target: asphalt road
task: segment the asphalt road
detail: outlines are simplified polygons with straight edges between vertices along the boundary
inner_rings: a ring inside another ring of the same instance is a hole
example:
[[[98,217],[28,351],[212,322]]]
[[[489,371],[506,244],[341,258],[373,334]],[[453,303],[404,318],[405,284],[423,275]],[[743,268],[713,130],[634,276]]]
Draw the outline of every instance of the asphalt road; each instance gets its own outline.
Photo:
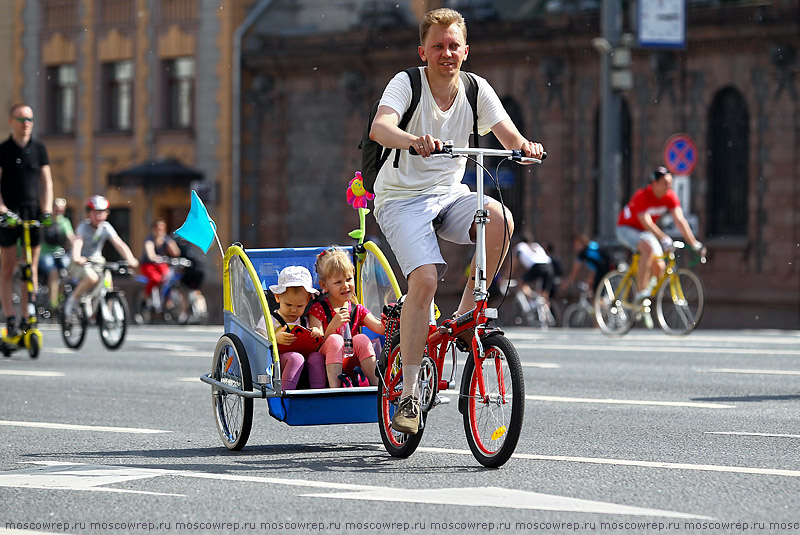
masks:
[[[210,368],[211,355],[223,327],[199,328],[132,328],[121,351],[109,352],[100,345],[96,328],[89,332],[84,348],[76,352],[65,348],[57,331],[46,329],[44,353],[34,362],[22,351],[0,361],[0,534],[7,533],[424,533],[798,533],[800,527],[800,332],[748,331],[698,331],[685,338],[671,338],[654,331],[637,330],[620,339],[610,339],[595,331],[508,331],[524,362],[527,400],[524,431],[515,455],[502,469],[483,469],[470,454],[455,403],[434,409],[420,448],[410,459],[398,460],[385,454],[376,424],[292,428],[269,417],[264,401],[256,400],[252,436],[243,452],[229,452],[222,446],[212,417],[210,388],[197,379]]]

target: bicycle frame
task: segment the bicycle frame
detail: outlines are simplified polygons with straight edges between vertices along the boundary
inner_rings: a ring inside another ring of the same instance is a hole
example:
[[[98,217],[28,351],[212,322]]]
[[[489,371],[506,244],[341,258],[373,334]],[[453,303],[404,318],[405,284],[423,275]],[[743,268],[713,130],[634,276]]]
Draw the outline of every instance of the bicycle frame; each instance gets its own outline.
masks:
[[[434,360],[437,372],[437,389],[441,390],[453,387],[452,380],[455,374],[456,362],[454,343],[459,336],[470,330],[474,331],[471,346],[471,353],[476,360],[476,364],[482,364],[485,359],[484,349],[481,340],[487,333],[496,329],[487,327],[487,320],[497,318],[497,310],[488,307],[486,244],[486,225],[489,215],[484,205],[484,156],[500,157],[515,161],[542,163],[539,159],[524,157],[521,151],[483,148],[455,148],[448,142],[441,153],[433,153],[437,157],[454,157],[474,156],[476,163],[476,189],[477,205],[474,222],[476,226],[475,283],[473,294],[475,301],[474,309],[456,318],[445,320],[441,326],[436,325],[435,304],[431,304],[428,335],[426,343],[426,354]],[[452,372],[450,381],[442,380],[447,351],[452,349]],[[483,375],[477,374],[479,396],[484,400],[488,398]],[[506,403],[506,393],[502,373],[498,373],[501,402]],[[397,376],[388,386],[387,390],[392,393],[402,377]],[[398,399],[399,393],[390,394],[390,399]],[[464,410],[460,398],[459,409],[463,414]],[[501,363],[494,362],[499,372]]]

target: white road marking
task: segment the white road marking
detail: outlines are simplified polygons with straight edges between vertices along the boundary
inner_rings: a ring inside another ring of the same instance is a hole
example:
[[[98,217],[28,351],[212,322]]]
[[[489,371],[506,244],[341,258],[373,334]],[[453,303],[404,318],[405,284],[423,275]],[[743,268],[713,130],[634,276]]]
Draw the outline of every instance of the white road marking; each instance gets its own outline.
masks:
[[[800,435],[786,434],[764,433],[742,432],[704,432],[704,434],[725,435],[745,436],[779,438],[800,438]]]
[[[579,398],[552,396],[526,395],[526,400],[552,402],[602,404],[616,404],[646,406],[661,406],[718,409],[735,408],[735,405],[728,405],[715,403],[693,402],[657,401],[651,400],[631,400],[596,398]],[[452,389],[448,389],[440,392],[456,396],[460,395],[460,391]]]
[[[728,405],[713,403],[691,402],[655,401],[647,400],[632,400],[612,399],[590,398],[577,398],[549,396],[526,395],[527,400],[555,402],[580,403],[611,404],[654,406],[685,407],[696,408],[722,409],[729,408],[735,408],[735,405]]]
[[[654,341],[652,344],[634,346],[630,345],[623,346],[614,344],[610,345],[590,345],[514,342],[514,346],[518,349],[587,351],[596,352],[640,352],[644,351],[652,353],[679,353],[683,355],[690,354],[715,354],[730,355],[734,354],[745,355],[759,355],[776,356],[781,355],[800,356],[800,350],[789,349],[757,348],[709,347],[675,346],[660,345]]]
[[[677,338],[659,332],[641,333],[632,332],[619,339],[611,339],[597,331],[580,333],[576,331],[552,331],[544,333],[522,328],[510,328],[505,335],[513,341],[517,340],[570,341],[577,339],[586,340],[588,344],[597,341],[601,343],[618,343],[641,342],[651,344],[683,346],[687,344],[694,346],[708,345],[717,347],[721,343],[730,343],[735,336],[736,343],[751,343],[763,347],[769,345],[787,345],[795,347],[800,343],[800,331],[794,331],[799,334],[790,334],[784,331],[759,330],[748,334],[728,332],[719,335],[707,334],[702,331],[694,331],[689,338]]]
[[[584,457],[554,456],[516,453],[511,456],[519,459],[566,462],[653,468],[712,472],[791,477],[800,477],[800,470],[793,470],[747,467],[739,466],[710,465],[664,462]],[[472,455],[471,450],[462,450],[442,448],[420,447],[416,451],[426,451],[434,453],[442,453],[462,455]]]
[[[146,342],[154,342],[159,340],[163,340],[169,342],[181,342],[202,343],[216,344],[220,336],[225,333],[221,329],[219,333],[208,333],[208,337],[200,333],[192,336],[183,336],[170,333],[160,334],[129,334],[125,339],[129,341]]]
[[[163,476],[174,476],[221,481],[244,482],[332,490],[339,492],[299,494],[305,497],[330,498],[434,504],[444,504],[461,506],[562,511],[597,514],[608,514],[714,520],[710,517],[671,511],[645,508],[516,490],[493,487],[410,489],[297,479],[280,478],[158,469],[95,465],[43,461],[34,463],[37,467],[0,473],[0,486],[9,487],[66,490],[79,490],[181,496],[177,494],[166,494],[102,487],[108,485]]]
[[[607,514],[712,520],[712,517],[702,516],[656,509],[651,509],[544,494],[526,491],[493,487],[474,488],[412,489],[397,488],[389,489],[373,489],[365,491],[342,493],[325,493],[305,494],[301,496],[329,499],[333,498],[376,501],[436,504],[476,507],[486,507],[573,512],[596,514]]]
[[[700,373],[717,373],[740,374],[774,375],[800,375],[800,371],[770,370],[748,369],[719,368],[721,369],[702,369],[696,370]]]
[[[117,427],[103,426],[96,426],[69,424],[42,422],[12,421],[0,420],[0,426],[23,427],[40,428],[66,430],[92,431],[139,434],[147,434],[170,433],[171,431],[140,428]]]
[[[66,375],[62,372],[48,371],[24,370],[0,370],[0,375],[26,376],[39,377],[60,377]]]
[[[180,494],[163,493],[103,487],[101,486],[157,477],[170,471],[153,469],[142,469],[112,466],[99,466],[63,463],[53,463],[49,465],[0,473],[0,487],[58,490],[73,490],[141,494],[163,496],[185,496]]]
[[[143,343],[138,346],[144,349],[151,349],[163,351],[180,352],[195,351],[199,348],[196,347],[178,344],[171,344],[149,343]],[[207,356],[209,353],[206,353]]]

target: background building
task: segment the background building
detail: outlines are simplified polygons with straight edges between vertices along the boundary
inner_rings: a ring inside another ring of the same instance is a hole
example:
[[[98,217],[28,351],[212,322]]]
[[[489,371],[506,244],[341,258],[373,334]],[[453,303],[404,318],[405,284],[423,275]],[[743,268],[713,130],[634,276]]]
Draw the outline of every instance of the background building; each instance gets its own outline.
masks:
[[[170,157],[202,173],[202,195],[219,226],[223,244],[236,240],[248,246],[297,246],[347,242],[347,232],[357,225],[356,213],[344,201],[345,187],[361,164],[357,147],[370,106],[396,71],[418,64],[416,26],[424,11],[445,4],[458,9],[467,17],[471,50],[466,68],[489,79],[522,132],[544,143],[550,156],[542,167],[504,167],[501,176],[502,195],[516,215],[517,227],[552,245],[568,265],[573,232],[598,235],[601,57],[591,41],[600,35],[600,0],[394,0],[354,0],[344,3],[310,0],[211,1],[206,0],[5,0],[0,6],[10,9],[8,54],[12,68],[8,102],[28,100],[37,114],[35,133],[49,145],[57,192],[74,205],[90,193],[105,193],[112,200],[114,221],[137,250],[154,216],[167,217],[172,230],[181,223],[189,205],[189,178],[117,179],[114,174],[146,161]],[[698,162],[682,192],[699,233],[711,250],[710,263],[699,268],[707,287],[709,308],[703,326],[799,328],[800,324],[800,108],[798,93],[800,7],[796,0],[751,1],[688,0],[685,50],[630,47],[629,84],[620,90],[621,159],[617,167],[618,205],[625,202],[654,166],[662,163],[665,144],[673,134],[686,133],[698,144]],[[443,284],[443,293],[456,295],[468,249],[449,247],[451,269]],[[635,34],[635,2],[628,2],[620,20],[623,32]],[[370,233],[381,235],[370,216]]]

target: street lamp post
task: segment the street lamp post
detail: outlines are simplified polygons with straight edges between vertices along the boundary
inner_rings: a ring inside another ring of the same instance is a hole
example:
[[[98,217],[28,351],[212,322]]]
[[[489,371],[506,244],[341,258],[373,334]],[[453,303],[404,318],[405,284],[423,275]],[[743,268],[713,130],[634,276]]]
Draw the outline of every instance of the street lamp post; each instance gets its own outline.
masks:
[[[594,46],[600,54],[601,68],[600,131],[599,136],[600,151],[599,156],[598,205],[599,239],[606,244],[615,240],[616,217],[620,209],[619,197],[621,166],[621,97],[612,85],[613,68],[612,64],[614,51],[619,46],[622,32],[622,13],[621,0],[603,0],[601,11],[601,37],[592,41]]]

